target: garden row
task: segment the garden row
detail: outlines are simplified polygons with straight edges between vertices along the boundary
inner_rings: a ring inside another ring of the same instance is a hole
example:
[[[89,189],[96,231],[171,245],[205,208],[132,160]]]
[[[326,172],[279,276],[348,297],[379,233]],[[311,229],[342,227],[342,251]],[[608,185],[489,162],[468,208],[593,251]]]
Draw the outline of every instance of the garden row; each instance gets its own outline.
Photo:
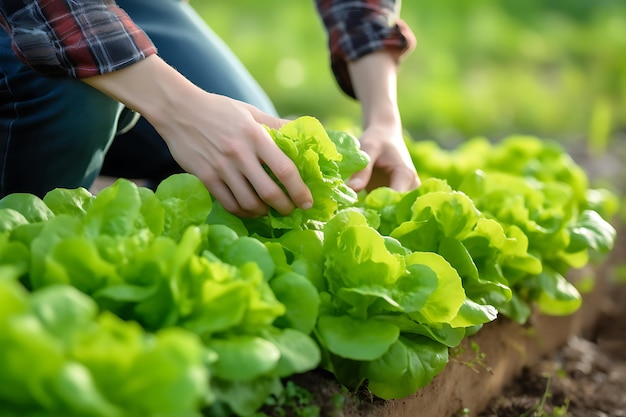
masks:
[[[530,137],[511,137],[496,145],[476,138],[454,151],[443,150],[431,142],[408,142],[424,183],[417,190],[401,193],[385,187],[357,195],[344,182],[369,161],[354,137],[339,131],[328,131],[314,118],[302,117],[270,133],[279,146],[295,161],[316,202],[313,207],[283,216],[274,211],[253,220],[234,217],[216,202],[197,178],[188,174],[175,175],[163,181],[155,192],[122,179],[95,196],[84,189],[55,189],[41,199],[29,194],[12,194],[0,200],[0,370],[0,403],[5,414],[25,416],[191,416],[223,413],[244,416],[256,413],[268,398],[281,395],[284,378],[319,368],[329,370],[346,389],[357,390],[366,380],[369,391],[383,399],[404,398],[430,383],[449,361],[449,351],[500,315],[524,324],[534,306],[545,314],[568,315],[580,308],[581,294],[565,277],[569,270],[600,259],[614,244],[615,230],[606,220],[617,211],[616,198],[608,191],[590,189],[585,174],[559,146]]]

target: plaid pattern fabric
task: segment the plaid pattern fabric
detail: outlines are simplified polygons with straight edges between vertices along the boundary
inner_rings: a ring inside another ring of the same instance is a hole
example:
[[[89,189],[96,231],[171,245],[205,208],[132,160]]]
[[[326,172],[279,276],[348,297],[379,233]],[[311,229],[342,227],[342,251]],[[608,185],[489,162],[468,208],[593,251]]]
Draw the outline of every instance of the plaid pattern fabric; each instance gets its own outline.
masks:
[[[145,33],[134,24],[125,12],[118,7],[113,0],[0,0],[0,23],[12,36],[14,52],[27,64],[38,71],[47,74],[65,74],[78,79],[110,72],[123,68],[155,53],[156,49]]]
[[[395,49],[399,59],[415,47],[416,41],[413,33],[406,23],[399,18],[401,0],[316,0],[316,6],[328,33],[328,40],[332,69],[339,85],[349,96],[354,97],[354,93],[347,68],[347,62],[354,60],[372,52],[382,49]]]

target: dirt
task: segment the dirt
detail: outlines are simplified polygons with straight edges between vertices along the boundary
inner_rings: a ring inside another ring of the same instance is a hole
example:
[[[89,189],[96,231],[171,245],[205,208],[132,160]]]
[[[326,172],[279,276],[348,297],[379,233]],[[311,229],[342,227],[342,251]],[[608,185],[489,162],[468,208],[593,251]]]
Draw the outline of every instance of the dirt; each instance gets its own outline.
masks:
[[[506,387],[502,395],[493,400],[480,417],[518,417],[522,416],[535,417],[541,416],[600,417],[626,417],[626,292],[623,286],[618,288],[613,297],[613,302],[600,317],[597,325],[590,334],[577,336],[570,339],[565,346],[549,358],[541,360],[533,366],[524,368],[521,375]]]

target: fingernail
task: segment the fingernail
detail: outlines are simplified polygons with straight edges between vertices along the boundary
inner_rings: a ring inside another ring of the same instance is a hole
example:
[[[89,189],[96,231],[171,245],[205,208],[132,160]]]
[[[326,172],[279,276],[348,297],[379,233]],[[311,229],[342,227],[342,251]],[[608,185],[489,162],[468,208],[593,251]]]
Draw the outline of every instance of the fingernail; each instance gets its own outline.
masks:
[[[311,202],[307,202],[303,204],[302,204],[300,208],[304,210],[306,210],[310,209],[313,205],[313,203]]]

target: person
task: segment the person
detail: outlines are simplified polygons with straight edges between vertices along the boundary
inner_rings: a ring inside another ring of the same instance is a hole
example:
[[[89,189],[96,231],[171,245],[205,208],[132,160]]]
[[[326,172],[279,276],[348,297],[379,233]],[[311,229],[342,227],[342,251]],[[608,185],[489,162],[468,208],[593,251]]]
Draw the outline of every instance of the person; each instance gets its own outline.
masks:
[[[185,171],[197,176],[228,211],[243,217],[263,215],[271,208],[288,215],[295,207],[310,208],[314,200],[293,163],[276,145],[262,125],[277,128],[286,122],[276,111],[270,99],[237,58],[185,0],[0,0],[0,67],[0,197],[17,191],[42,195],[54,188],[90,187],[98,175],[146,179],[155,185],[170,174]],[[408,25],[398,18],[400,0],[360,1],[316,0],[316,7],[327,31],[332,69],[340,88],[362,104],[363,132],[359,139],[363,150],[372,158],[367,168],[353,175],[348,184],[356,191],[385,184],[402,192],[419,186],[419,178],[404,144],[396,94],[397,70],[400,60],[414,47],[415,39]],[[284,186],[284,192],[263,168],[265,164]]]

